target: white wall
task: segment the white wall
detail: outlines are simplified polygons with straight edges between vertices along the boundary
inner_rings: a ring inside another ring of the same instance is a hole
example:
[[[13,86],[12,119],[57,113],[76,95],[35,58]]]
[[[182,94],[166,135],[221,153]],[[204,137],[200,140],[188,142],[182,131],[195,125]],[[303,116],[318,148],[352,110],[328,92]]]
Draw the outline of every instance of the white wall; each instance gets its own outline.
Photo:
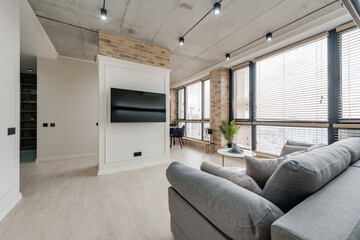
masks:
[[[169,147],[169,101],[166,101],[166,109],[167,113],[166,122],[154,123],[110,123],[110,88],[116,88],[152,92],[167,94],[165,98],[169,99],[169,78],[170,70],[126,61],[102,56],[98,56],[99,68],[99,167],[99,174],[103,174],[165,163],[170,162]],[[139,151],[143,152],[141,157],[134,157],[133,154]]]
[[[95,62],[86,61],[65,57],[59,56],[57,60],[42,58],[38,58],[38,74],[37,79],[38,83],[37,87],[38,91],[37,108],[38,120],[37,131],[37,161],[62,159],[79,157],[97,154],[98,150],[98,127],[95,125],[98,120],[98,68]],[[43,127],[42,123],[49,123],[48,127]],[[51,123],[55,123],[55,127],[50,127]]]
[[[0,151],[0,221],[22,197],[19,191],[19,80],[19,75],[20,71],[19,66],[19,38],[19,25],[18,0],[5,0],[1,1],[0,14],[0,27],[1,31],[0,44],[1,51],[0,66]],[[7,136],[7,130],[9,127],[16,127],[16,135]]]

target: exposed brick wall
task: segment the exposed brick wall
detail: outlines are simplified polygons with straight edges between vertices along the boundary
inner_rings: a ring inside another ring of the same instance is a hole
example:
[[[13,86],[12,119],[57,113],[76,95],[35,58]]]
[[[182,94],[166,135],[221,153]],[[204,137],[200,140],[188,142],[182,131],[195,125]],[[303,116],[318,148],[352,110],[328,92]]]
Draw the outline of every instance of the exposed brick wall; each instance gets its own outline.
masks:
[[[131,39],[121,36],[109,33],[103,31],[99,31],[99,54],[102,55],[125,60],[148,65],[165,68],[169,68],[170,52],[169,50]]]
[[[219,129],[222,120],[229,121],[229,70],[226,68],[220,68],[214,70],[210,72],[210,97],[211,101],[210,106],[210,126],[214,132],[214,142],[215,150],[226,146],[227,142],[223,137]]]
[[[178,90],[176,89],[170,89],[170,122],[171,122],[178,119]]]

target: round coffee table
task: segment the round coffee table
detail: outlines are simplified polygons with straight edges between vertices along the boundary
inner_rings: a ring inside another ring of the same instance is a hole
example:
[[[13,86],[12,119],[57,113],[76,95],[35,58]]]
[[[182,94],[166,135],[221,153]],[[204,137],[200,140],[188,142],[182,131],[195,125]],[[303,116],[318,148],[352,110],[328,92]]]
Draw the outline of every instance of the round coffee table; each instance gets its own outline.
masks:
[[[230,152],[231,148],[226,148],[224,149],[218,149],[217,152],[218,154],[222,155],[222,165],[224,168],[224,161],[225,156],[235,158],[245,158],[245,156],[252,156],[252,157],[256,156],[256,153],[248,150],[242,150],[244,151],[240,153],[236,153]]]

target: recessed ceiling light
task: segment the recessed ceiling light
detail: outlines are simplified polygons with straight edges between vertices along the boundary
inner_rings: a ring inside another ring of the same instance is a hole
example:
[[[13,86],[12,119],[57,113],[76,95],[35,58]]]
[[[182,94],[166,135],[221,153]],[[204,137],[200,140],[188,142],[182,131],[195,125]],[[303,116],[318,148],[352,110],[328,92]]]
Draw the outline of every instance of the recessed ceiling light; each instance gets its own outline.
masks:
[[[266,41],[271,41],[272,39],[272,33],[267,33],[266,36]]]
[[[221,5],[218,1],[217,3],[215,3],[213,8],[213,12],[215,15],[219,15],[221,11]]]
[[[33,72],[33,69],[31,68],[26,69],[29,71],[27,72]]]
[[[181,37],[179,39],[179,44],[180,46],[184,45],[184,39],[185,38]]]
[[[230,54],[228,54],[230,53],[226,54],[226,60],[229,60],[230,58]]]

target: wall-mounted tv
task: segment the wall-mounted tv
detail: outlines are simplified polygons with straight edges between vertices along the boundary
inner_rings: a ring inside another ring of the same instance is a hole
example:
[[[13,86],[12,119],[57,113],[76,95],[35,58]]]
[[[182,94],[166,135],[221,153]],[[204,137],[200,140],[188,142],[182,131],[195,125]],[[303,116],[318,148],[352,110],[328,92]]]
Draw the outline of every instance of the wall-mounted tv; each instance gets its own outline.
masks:
[[[166,96],[165,94],[137,91],[121,89],[111,88],[111,123],[121,122],[125,123],[132,122],[166,122]]]

